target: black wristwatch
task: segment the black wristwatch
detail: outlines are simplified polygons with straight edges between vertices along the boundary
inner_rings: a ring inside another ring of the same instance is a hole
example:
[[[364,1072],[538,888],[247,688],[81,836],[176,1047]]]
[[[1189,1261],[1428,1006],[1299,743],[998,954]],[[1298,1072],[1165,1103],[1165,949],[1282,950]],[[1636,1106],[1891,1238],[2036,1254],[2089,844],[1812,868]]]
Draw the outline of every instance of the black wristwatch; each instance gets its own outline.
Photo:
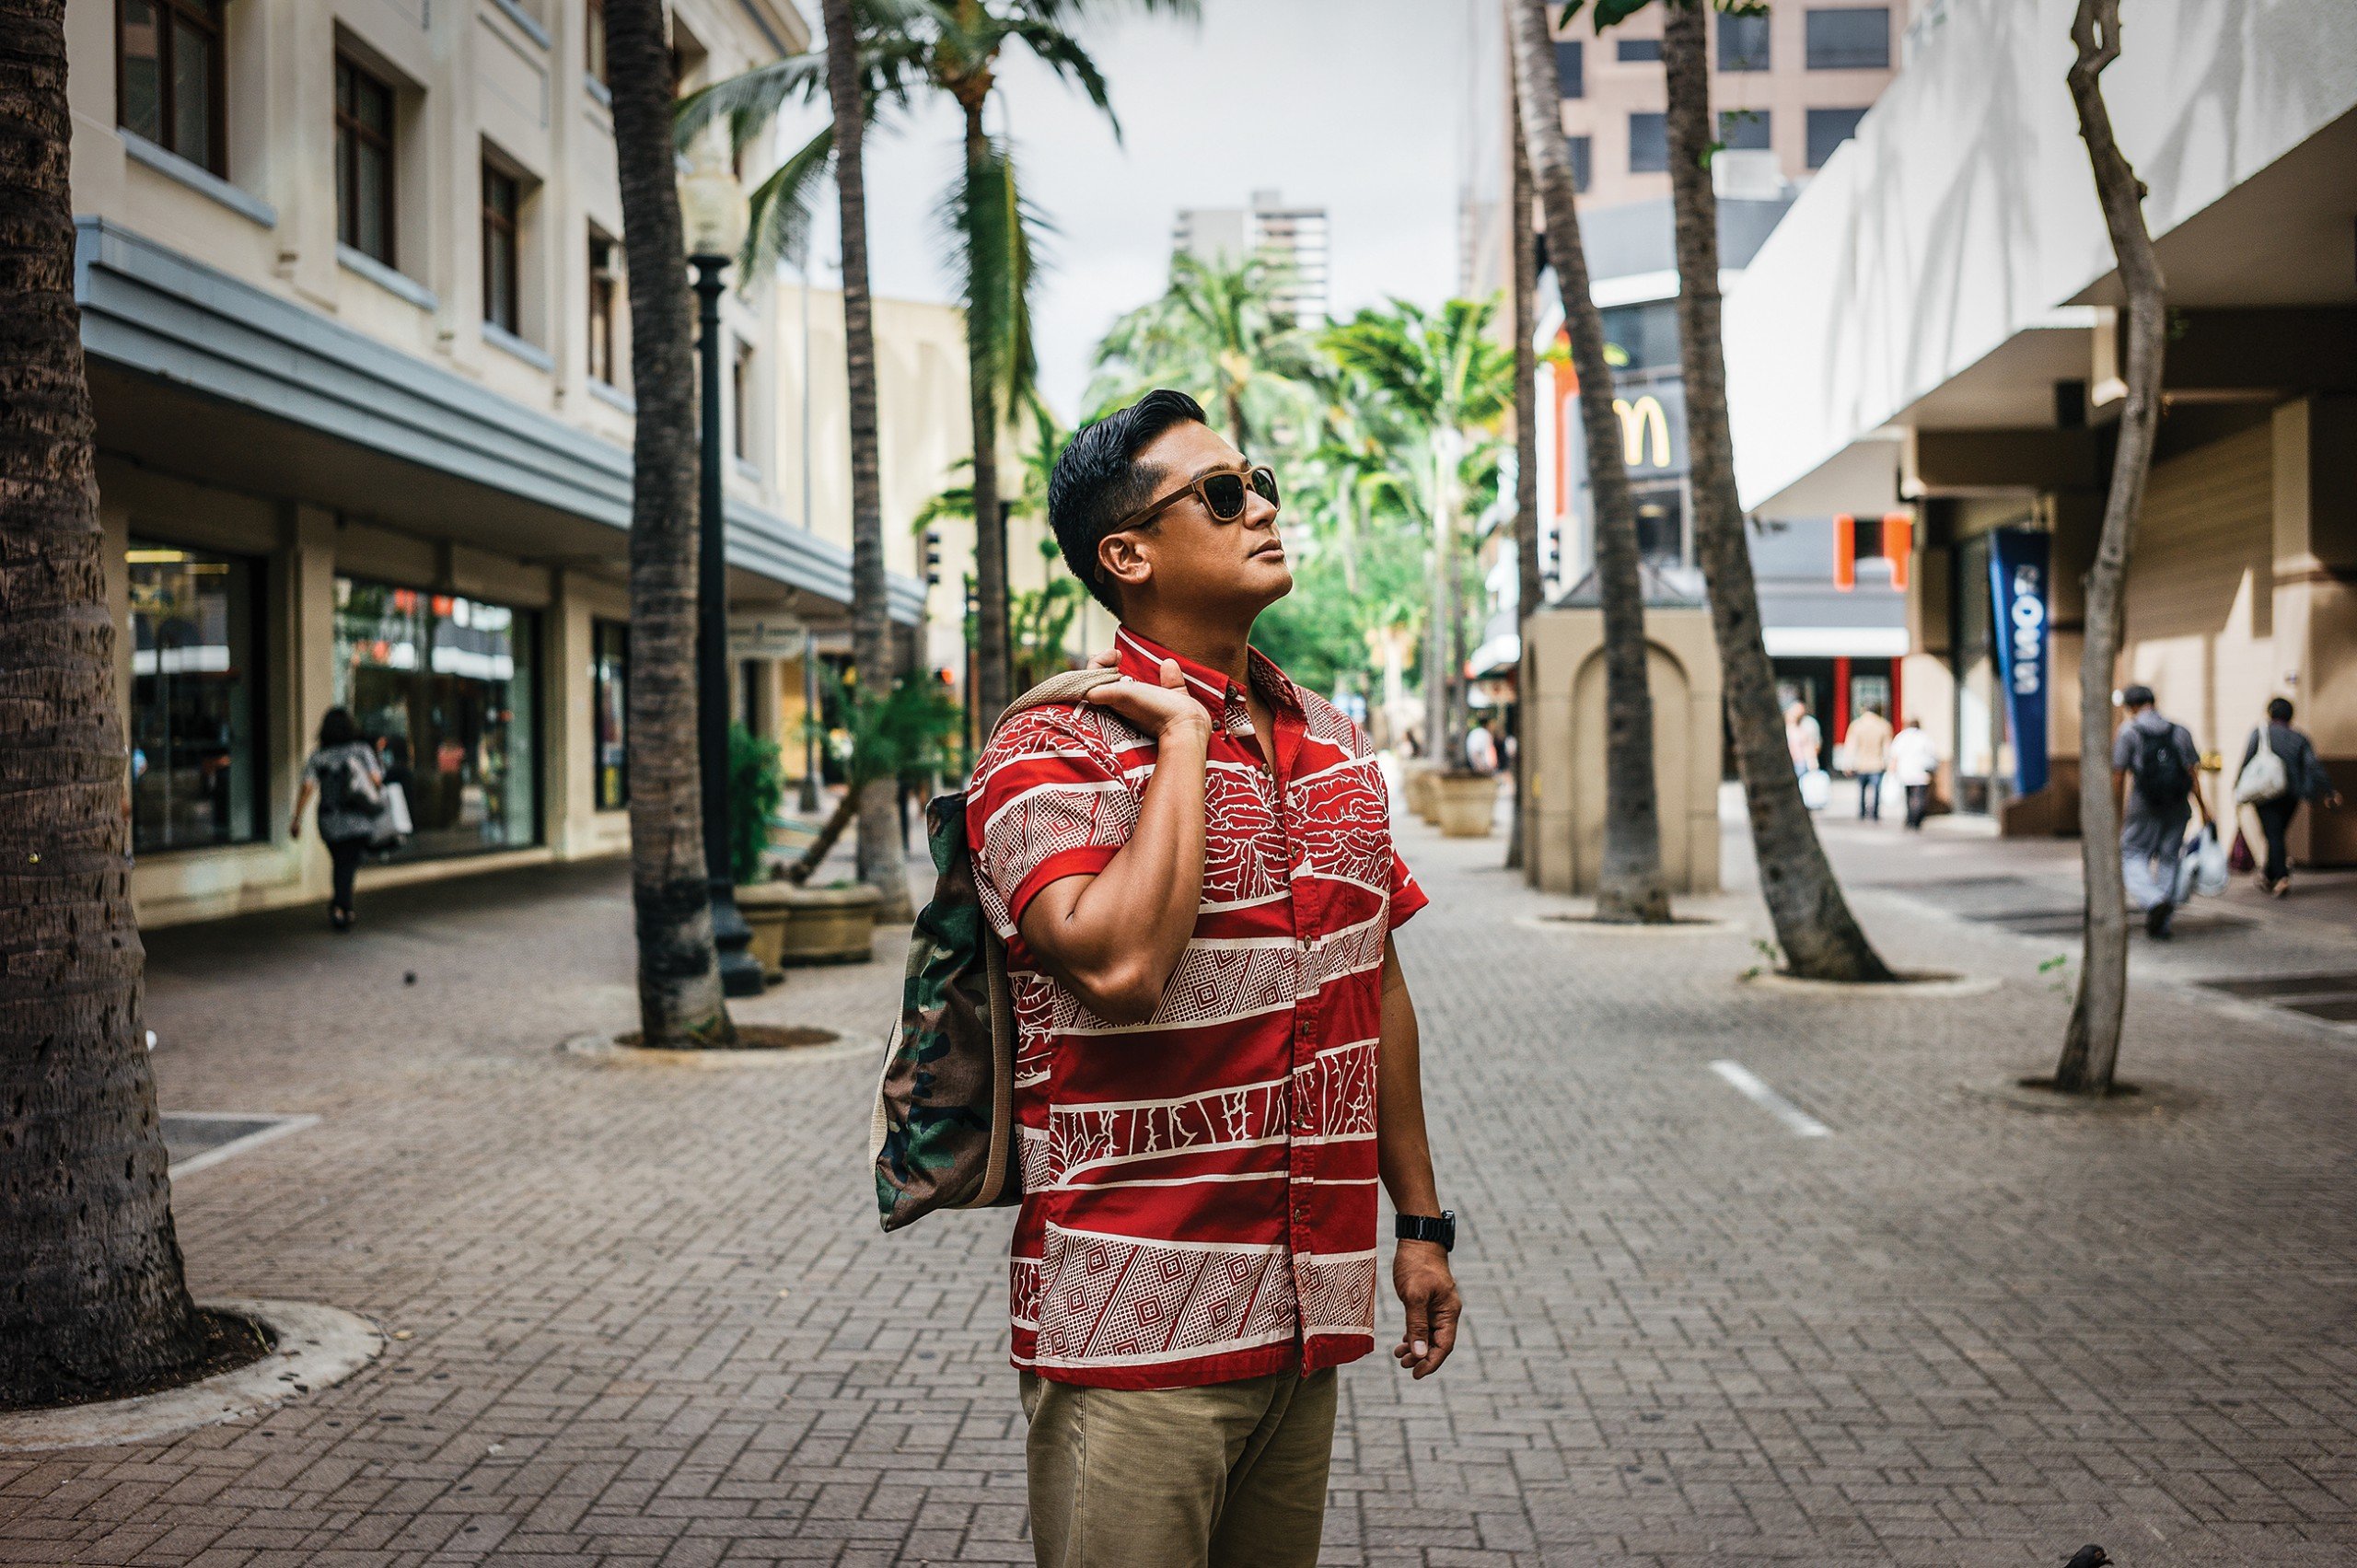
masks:
[[[1452,1252],[1456,1237],[1456,1216],[1453,1211],[1445,1211],[1437,1217],[1400,1214],[1396,1216],[1395,1232],[1397,1239],[1432,1242],[1441,1246],[1445,1252]]]

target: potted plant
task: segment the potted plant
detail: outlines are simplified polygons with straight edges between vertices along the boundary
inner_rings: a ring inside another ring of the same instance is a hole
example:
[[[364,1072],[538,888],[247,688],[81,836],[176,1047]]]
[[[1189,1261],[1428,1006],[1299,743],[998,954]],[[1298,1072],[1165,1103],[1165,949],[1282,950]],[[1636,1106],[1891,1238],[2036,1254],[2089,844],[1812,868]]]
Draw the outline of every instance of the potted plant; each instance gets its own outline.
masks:
[[[858,796],[865,784],[878,778],[898,778],[922,795],[946,766],[949,749],[962,730],[963,712],[943,685],[924,676],[903,677],[880,701],[856,691],[849,680],[836,679],[832,706],[845,718],[851,738],[844,763],[848,787],[816,839],[767,893],[785,911],[781,958],[785,963],[865,961],[872,954],[872,931],[882,893],[873,887],[847,881],[812,889],[807,882],[856,817]]]
[[[789,911],[775,890],[781,886],[771,879],[767,855],[772,821],[784,799],[784,783],[778,743],[754,735],[743,724],[732,724],[729,735],[729,837],[730,868],[737,908],[751,930],[750,950],[768,980],[782,978],[783,950]]]
[[[1487,838],[1492,830],[1501,775],[1469,769],[1433,770],[1429,785],[1434,803],[1438,827],[1446,838]]]

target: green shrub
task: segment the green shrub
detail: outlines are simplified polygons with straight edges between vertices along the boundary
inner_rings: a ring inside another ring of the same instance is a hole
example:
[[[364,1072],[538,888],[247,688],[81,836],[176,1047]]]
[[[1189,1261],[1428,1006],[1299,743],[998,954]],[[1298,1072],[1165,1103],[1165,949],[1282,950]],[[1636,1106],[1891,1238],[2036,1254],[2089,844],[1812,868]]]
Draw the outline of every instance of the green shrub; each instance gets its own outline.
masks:
[[[731,725],[729,736],[729,854],[732,880],[740,885],[760,878],[772,820],[784,796],[784,779],[777,742],[753,735],[740,723]]]

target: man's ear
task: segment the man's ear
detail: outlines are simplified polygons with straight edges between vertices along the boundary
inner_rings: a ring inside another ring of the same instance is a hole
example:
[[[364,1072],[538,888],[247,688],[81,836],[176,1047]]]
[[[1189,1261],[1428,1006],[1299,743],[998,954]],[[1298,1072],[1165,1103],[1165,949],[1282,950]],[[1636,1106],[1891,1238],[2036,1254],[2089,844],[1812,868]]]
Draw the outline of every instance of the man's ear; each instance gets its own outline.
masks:
[[[1152,574],[1151,553],[1144,538],[1138,532],[1121,531],[1108,535],[1100,540],[1097,552],[1099,571],[1103,577],[1127,590],[1135,591],[1149,580]]]

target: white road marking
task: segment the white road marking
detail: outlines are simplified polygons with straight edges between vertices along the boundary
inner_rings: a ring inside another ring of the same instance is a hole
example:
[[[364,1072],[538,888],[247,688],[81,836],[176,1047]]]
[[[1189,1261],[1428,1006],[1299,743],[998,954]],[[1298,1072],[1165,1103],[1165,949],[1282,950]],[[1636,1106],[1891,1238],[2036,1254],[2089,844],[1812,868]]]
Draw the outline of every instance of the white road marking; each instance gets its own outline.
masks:
[[[173,1118],[184,1121],[269,1121],[273,1124],[211,1147],[168,1167],[168,1179],[177,1180],[220,1163],[254,1147],[318,1124],[320,1117],[311,1114],[275,1116],[266,1113],[169,1112]]]
[[[1804,1111],[1739,1063],[1728,1059],[1713,1062],[1712,1069],[1738,1092],[1776,1117],[1792,1133],[1803,1137],[1829,1137],[1832,1129]]]

